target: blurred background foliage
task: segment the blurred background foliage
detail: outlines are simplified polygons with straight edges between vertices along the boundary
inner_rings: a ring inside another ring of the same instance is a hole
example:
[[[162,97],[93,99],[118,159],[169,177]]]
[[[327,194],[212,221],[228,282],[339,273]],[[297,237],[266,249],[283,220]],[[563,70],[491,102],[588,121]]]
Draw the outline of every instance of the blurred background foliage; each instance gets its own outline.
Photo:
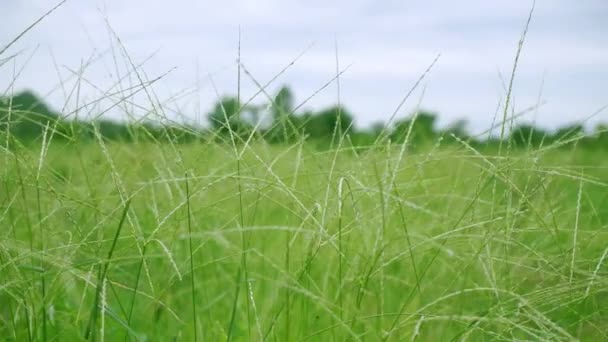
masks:
[[[473,136],[467,133],[467,121],[461,120],[442,128],[437,125],[438,114],[422,110],[390,123],[378,122],[365,129],[354,125],[354,114],[344,107],[336,105],[316,111],[297,111],[293,91],[284,85],[269,103],[255,106],[241,103],[237,97],[227,96],[220,99],[207,114],[207,125],[196,127],[191,125],[175,123],[168,124],[153,120],[121,121],[99,118],[92,120],[68,119],[45,103],[43,99],[29,90],[23,91],[13,96],[0,97],[0,137],[24,144],[30,144],[41,139],[45,131],[52,134],[54,140],[85,141],[99,138],[122,142],[145,141],[184,143],[196,141],[206,142],[213,141],[239,143],[255,138],[274,144],[288,143],[303,139],[317,141],[319,146],[325,146],[344,137],[354,146],[366,147],[381,139],[386,139],[399,144],[406,142],[413,148],[431,145],[440,140],[444,143],[456,143],[460,140],[476,147],[493,147],[501,143],[498,137],[501,127],[494,127],[492,134]],[[602,123],[588,133],[581,124],[574,124],[551,131],[526,123],[514,124],[509,121],[503,143],[508,142],[512,147],[535,148],[556,144],[566,146],[574,143],[589,148],[608,149],[608,126]]]

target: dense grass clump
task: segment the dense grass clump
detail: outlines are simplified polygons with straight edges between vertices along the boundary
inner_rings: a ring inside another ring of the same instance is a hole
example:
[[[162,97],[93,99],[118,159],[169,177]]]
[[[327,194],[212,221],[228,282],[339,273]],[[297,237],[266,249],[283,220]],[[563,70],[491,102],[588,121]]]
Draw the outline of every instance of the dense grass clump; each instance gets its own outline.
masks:
[[[346,142],[322,152],[303,142],[281,147],[262,142],[239,146],[212,144],[139,144],[107,143],[100,139],[97,144],[48,144],[1,150],[0,238],[0,335],[10,340],[76,340],[94,338],[143,340],[198,339],[271,340],[446,340],[451,339],[606,340],[608,297],[605,266],[608,213],[606,206],[607,165],[596,152],[581,150],[503,150],[501,154],[481,153],[467,146],[444,148],[439,144],[411,154],[405,145],[379,144],[363,152],[348,148]]]

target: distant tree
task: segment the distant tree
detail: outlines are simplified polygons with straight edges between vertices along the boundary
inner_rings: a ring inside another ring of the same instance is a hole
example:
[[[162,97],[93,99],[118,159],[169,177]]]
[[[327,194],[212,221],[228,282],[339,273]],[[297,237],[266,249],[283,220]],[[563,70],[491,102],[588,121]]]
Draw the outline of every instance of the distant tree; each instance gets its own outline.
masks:
[[[131,141],[132,137],[128,127],[126,124],[104,119],[102,120],[98,120],[94,123],[97,127],[101,136],[107,139],[112,140],[127,141]]]
[[[219,134],[226,134],[230,131],[232,131],[240,134],[245,130],[246,126],[243,120],[241,120],[240,113],[240,104],[236,97],[225,97],[215,104],[212,111],[208,115],[209,122],[213,130]]]
[[[608,125],[606,124],[601,124],[596,127],[596,128],[594,132],[595,140],[595,145],[600,148],[608,149]]]
[[[14,95],[12,98],[0,98],[0,126],[3,130],[10,129],[10,134],[15,137],[21,140],[31,140],[41,136],[46,126],[53,128],[51,125],[61,118],[59,114],[52,110],[44,101],[31,91],[27,90]]]
[[[369,130],[370,134],[377,136],[381,134],[385,129],[386,128],[386,124],[385,123],[381,121],[376,121],[378,122],[375,122],[371,125]]]
[[[350,135],[350,140],[355,147],[370,147],[376,143],[378,139],[385,129],[385,122],[374,122],[369,128],[361,130],[356,130],[352,129]]]
[[[50,109],[50,107],[40,98],[36,94],[29,90],[26,90],[13,96],[12,99],[8,98],[2,100],[3,107],[7,108],[10,102],[12,106],[12,110],[27,113],[33,116],[49,118],[50,117],[54,118],[58,116],[58,113]]]
[[[435,130],[436,114],[430,112],[420,111],[417,116],[403,120],[397,121],[391,134],[391,140],[400,143],[404,142],[408,132],[411,128],[410,142],[417,144],[428,142],[436,139],[438,135]]]
[[[549,137],[550,142],[565,143],[572,143],[576,142],[576,138],[584,136],[584,127],[580,124],[572,124],[574,125],[569,125],[558,129],[554,134]]]
[[[294,105],[295,99],[293,93],[289,87],[283,86],[277,93],[274,99],[272,104],[271,111],[273,118],[278,118],[285,115],[292,114],[294,109]]]
[[[444,131],[448,134],[453,135],[461,139],[467,139],[468,137],[467,130],[468,122],[465,120],[461,119],[454,122],[448,126]]]
[[[466,134],[466,121],[457,121],[445,129],[439,130],[436,126],[437,117],[435,113],[425,111],[396,122],[390,130],[385,130],[385,124],[380,122],[365,130],[356,130],[353,126],[353,115],[343,107],[335,106],[316,112],[309,111],[301,114],[294,113],[295,98],[291,89],[283,85],[277,92],[270,104],[261,106],[243,105],[234,97],[222,97],[208,114],[210,129],[179,124],[166,125],[156,122],[128,123],[105,119],[90,121],[64,119],[32,91],[23,91],[11,97],[0,97],[0,141],[6,141],[7,135],[22,142],[34,141],[40,137],[48,126],[55,142],[66,138],[73,142],[95,140],[97,130],[104,139],[127,142],[142,141],[187,143],[198,141],[208,141],[211,136],[225,140],[230,130],[239,137],[239,141],[249,136],[254,128],[259,129],[267,141],[275,143],[290,143],[305,135],[317,141],[319,146],[331,141],[334,135],[348,134],[348,140],[355,147],[369,146],[375,143],[381,134],[398,143],[403,142],[411,128],[410,143],[420,146],[435,141],[440,136],[444,138],[443,144],[458,141],[454,137],[465,140],[475,148],[491,151],[502,143],[495,135],[477,139]],[[534,125],[523,124],[515,127],[507,138],[516,147],[536,147],[552,144],[566,145],[575,144],[581,148],[608,148],[608,125],[599,125],[592,134],[586,135],[582,124],[574,124],[560,128],[552,134]]]
[[[294,113],[294,106],[295,98],[290,88],[283,86],[276,94],[270,107],[271,117],[272,120],[266,134],[267,140],[271,142],[285,142],[294,140],[298,134],[297,128],[298,120]]]
[[[516,146],[523,147],[537,147],[541,146],[544,142],[549,133],[537,127],[527,124],[523,124],[514,128],[510,135],[510,139],[512,143]]]
[[[474,143],[471,138],[467,132],[467,128],[468,122],[465,120],[457,120],[451,124],[443,130],[438,133],[439,135],[443,136],[444,142],[448,144],[453,143],[459,144],[458,139],[465,141],[469,143]]]
[[[331,139],[335,132],[340,135],[347,133],[353,129],[352,125],[354,120],[352,115],[349,111],[342,107],[334,106],[317,113],[305,117],[306,121],[304,124],[304,131],[312,138],[320,138]]]

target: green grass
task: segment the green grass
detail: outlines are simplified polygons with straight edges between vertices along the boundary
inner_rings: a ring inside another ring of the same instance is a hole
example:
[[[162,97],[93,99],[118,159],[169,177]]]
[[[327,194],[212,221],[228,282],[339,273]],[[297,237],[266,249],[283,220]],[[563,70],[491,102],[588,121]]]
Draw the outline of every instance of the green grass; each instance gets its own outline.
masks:
[[[54,141],[55,127],[45,126],[43,137],[26,147],[13,142],[9,124],[0,135],[0,338],[10,341],[148,340],[255,341],[281,341],[608,340],[608,207],[608,163],[604,152],[577,147],[577,138],[536,149],[514,149],[508,139],[501,139],[496,150],[479,151],[457,138],[449,145],[410,146],[411,124],[404,144],[391,143],[383,133],[369,149],[354,149],[337,128],[330,142],[320,145],[297,136],[291,145],[269,145],[254,134],[223,136],[224,143],[177,144],[177,139],[162,143],[124,143],[105,141],[96,127],[95,141]],[[511,118],[510,95],[528,23],[517,48],[499,133],[505,138]],[[163,76],[146,83],[118,38],[114,37],[125,59],[132,68],[125,77],[136,78],[150,103],[157,103],[151,85]],[[272,101],[264,89],[294,63],[295,59],[264,87],[239,63],[239,86],[241,71]],[[435,64],[436,58],[397,107],[391,120]],[[129,108],[131,100],[108,93],[101,98]],[[61,2],[10,42],[1,54],[59,6]],[[336,46],[336,76],[314,94],[335,82],[339,92],[340,70]],[[155,104],[150,119],[167,121]]]
[[[204,144],[67,144],[50,142],[42,147],[1,148],[0,206],[0,336],[8,340],[84,340],[90,327],[90,338],[141,340],[266,340],[270,341],[383,340],[604,340],[608,338],[608,287],[606,261],[608,163],[601,153],[581,149],[507,150],[501,156],[475,151],[465,145],[427,148],[413,152],[387,143],[359,153],[345,146],[320,152],[308,143],[277,147],[258,142],[243,146]]]

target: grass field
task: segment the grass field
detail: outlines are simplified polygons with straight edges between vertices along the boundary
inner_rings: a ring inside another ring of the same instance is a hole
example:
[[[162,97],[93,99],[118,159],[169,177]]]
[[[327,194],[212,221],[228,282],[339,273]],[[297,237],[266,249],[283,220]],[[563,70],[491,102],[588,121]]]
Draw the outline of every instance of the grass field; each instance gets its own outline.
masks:
[[[434,141],[418,147],[409,140],[415,117],[402,144],[380,139],[368,148],[357,149],[334,129],[333,144],[322,148],[298,135],[294,142],[272,145],[261,139],[199,143],[109,141],[98,134],[86,141],[55,138],[48,122],[41,137],[22,146],[11,135],[11,115],[0,131],[0,341],[74,341],[87,340],[130,341],[512,341],[608,341],[608,161],[605,150],[581,147],[582,137],[572,135],[568,144],[556,140],[540,148],[515,147],[507,140],[479,149],[458,138]],[[518,61],[530,18],[518,46],[505,103],[500,137],[511,119],[509,103]],[[129,71],[123,77],[138,77],[140,87],[154,103],[136,66],[118,41]],[[131,100],[112,90],[101,98],[131,108]],[[58,7],[64,0],[17,36],[0,54]],[[414,85],[414,90],[435,61]]]
[[[322,151],[305,142],[276,147],[262,142],[238,146],[216,144],[58,143],[43,138],[32,146],[0,150],[0,336],[7,340],[73,341],[86,339],[135,340],[379,341],[426,340],[608,340],[607,202],[608,164],[602,153],[572,147],[531,150],[502,148],[501,153],[475,150],[465,145],[431,146],[413,151],[401,145],[379,144],[366,151],[354,151],[345,143]]]

